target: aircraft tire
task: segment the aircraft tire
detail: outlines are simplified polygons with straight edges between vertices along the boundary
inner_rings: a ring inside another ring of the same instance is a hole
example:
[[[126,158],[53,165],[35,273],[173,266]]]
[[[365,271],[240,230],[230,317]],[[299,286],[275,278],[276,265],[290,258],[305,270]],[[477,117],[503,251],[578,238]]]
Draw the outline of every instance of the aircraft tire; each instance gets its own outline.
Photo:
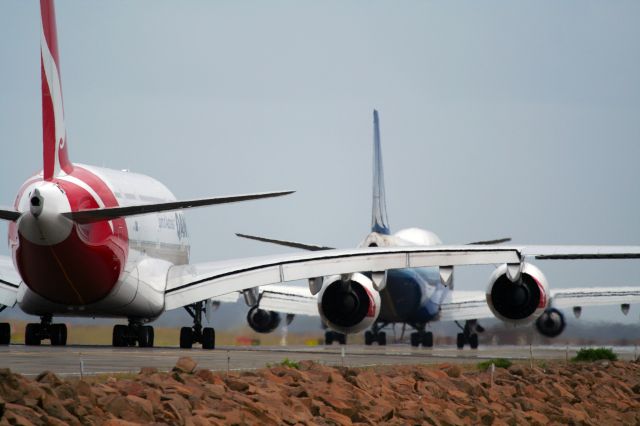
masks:
[[[50,340],[52,346],[65,346],[67,339],[67,328],[65,324],[52,324],[50,327]]]
[[[25,345],[32,346],[36,346],[40,345],[41,341],[40,336],[40,324],[36,323],[30,323],[26,325],[25,334]]]
[[[432,348],[433,346],[433,333],[431,332],[424,332],[422,336],[422,342],[421,342],[423,347]]]
[[[346,345],[347,336],[343,333],[336,333],[336,339],[340,345]]]
[[[466,339],[464,334],[462,333],[458,333],[457,335],[457,339],[456,344],[458,349],[463,349],[466,342]]]
[[[377,341],[380,347],[381,346],[386,346],[386,333],[384,332],[379,332],[377,336]]]
[[[182,327],[180,333],[180,348],[185,349],[191,349],[193,345],[193,329],[190,327]]]
[[[215,331],[212,327],[207,327],[203,329],[202,334],[202,348],[210,350],[215,349]]]
[[[331,331],[326,331],[325,334],[325,345],[330,345],[332,344],[334,339],[333,332]]]
[[[469,336],[469,344],[471,349],[477,349],[479,344],[478,339],[478,335],[475,333],[474,333]]]
[[[365,345],[369,346],[373,343],[374,339],[373,333],[370,331],[366,331],[364,335]]]
[[[0,323],[0,345],[8,345],[10,344],[11,334],[11,328],[9,323]]]
[[[153,347],[154,339],[154,331],[152,326],[140,326],[138,330],[138,341],[139,347]]]
[[[127,332],[127,326],[119,324],[113,327],[112,342],[112,347],[123,347],[127,346],[126,336]]]
[[[410,338],[411,346],[414,347],[418,347],[420,344],[420,337],[419,333],[415,332],[414,332],[410,334]]]

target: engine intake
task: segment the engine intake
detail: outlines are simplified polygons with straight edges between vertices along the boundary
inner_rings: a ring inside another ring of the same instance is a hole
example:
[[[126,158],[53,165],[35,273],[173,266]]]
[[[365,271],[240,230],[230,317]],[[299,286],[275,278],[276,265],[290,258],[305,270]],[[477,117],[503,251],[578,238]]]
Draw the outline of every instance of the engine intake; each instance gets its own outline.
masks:
[[[550,338],[559,336],[564,331],[566,324],[563,313],[555,308],[549,308],[543,312],[543,313],[536,321],[536,327],[539,333]]]
[[[514,282],[509,279],[507,273],[507,265],[503,265],[497,268],[491,276],[489,285],[486,292],[488,306],[496,317],[506,322],[517,324],[529,323],[541,316],[547,307],[549,294],[547,281],[543,273],[532,264],[524,263],[519,279]]]
[[[345,280],[339,275],[325,277],[322,289],[318,295],[318,308],[323,321],[332,329],[341,333],[355,333],[369,328],[378,317],[380,310],[380,300],[379,293],[375,289],[371,280],[363,274],[355,273]]]
[[[260,309],[257,306],[253,306],[248,312],[247,317],[247,321],[250,327],[255,331],[259,333],[269,333],[275,330],[279,325],[281,321],[281,317],[277,312]]]

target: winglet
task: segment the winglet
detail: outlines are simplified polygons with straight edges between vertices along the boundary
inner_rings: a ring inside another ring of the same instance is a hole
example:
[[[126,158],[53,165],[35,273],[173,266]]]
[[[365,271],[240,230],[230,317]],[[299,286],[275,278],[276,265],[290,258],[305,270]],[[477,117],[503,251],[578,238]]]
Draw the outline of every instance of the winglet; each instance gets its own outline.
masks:
[[[373,181],[372,229],[372,232],[376,232],[382,234],[390,234],[390,228],[388,222],[385,194],[383,169],[380,137],[378,111],[374,109],[373,113],[374,125]]]
[[[58,50],[57,33],[54,4],[53,0],[40,0],[41,18],[41,73],[42,95],[43,137],[43,172],[45,180],[50,180],[59,174],[61,170],[68,173],[73,169],[68,157],[67,139],[64,121],[64,115],[60,73],[60,64]]]

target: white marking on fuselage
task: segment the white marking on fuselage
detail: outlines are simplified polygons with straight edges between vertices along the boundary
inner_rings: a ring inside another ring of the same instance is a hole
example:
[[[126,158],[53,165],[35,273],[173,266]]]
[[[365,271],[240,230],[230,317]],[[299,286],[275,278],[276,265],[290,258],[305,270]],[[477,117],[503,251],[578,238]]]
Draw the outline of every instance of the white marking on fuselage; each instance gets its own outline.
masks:
[[[59,150],[64,147],[66,138],[64,122],[64,114],[62,100],[62,92],[59,73],[54,58],[53,58],[46,40],[43,27],[41,22],[41,51],[43,63],[43,67],[51,96],[52,106],[53,104],[55,133],[54,148],[55,152],[54,161],[54,171],[53,176],[57,176],[60,170],[59,155]]]

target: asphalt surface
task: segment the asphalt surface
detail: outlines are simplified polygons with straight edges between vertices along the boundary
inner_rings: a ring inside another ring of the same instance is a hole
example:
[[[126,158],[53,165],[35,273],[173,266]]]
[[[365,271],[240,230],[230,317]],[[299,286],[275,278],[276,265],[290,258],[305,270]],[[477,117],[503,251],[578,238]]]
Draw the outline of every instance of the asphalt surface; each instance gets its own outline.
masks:
[[[468,349],[460,350],[454,347],[442,347],[430,349],[412,348],[407,345],[395,344],[384,347],[349,345],[342,347],[337,345],[325,347],[290,346],[286,347],[219,347],[214,350],[203,350],[195,347],[190,350],[169,347],[157,348],[116,348],[104,346],[70,346],[64,347],[15,345],[0,347],[0,368],[9,368],[15,372],[27,375],[36,375],[46,370],[65,376],[75,376],[118,372],[123,373],[139,371],[141,367],[155,367],[161,370],[171,370],[179,357],[189,356],[198,362],[199,367],[218,371],[255,369],[282,362],[286,357],[290,360],[310,360],[329,365],[341,365],[355,367],[383,365],[453,363],[475,363],[485,359],[500,358],[527,360],[533,356],[533,360],[564,360],[575,355],[579,347],[537,346],[485,346],[475,350]],[[620,359],[633,360],[639,355],[640,349],[632,347],[613,347]]]

